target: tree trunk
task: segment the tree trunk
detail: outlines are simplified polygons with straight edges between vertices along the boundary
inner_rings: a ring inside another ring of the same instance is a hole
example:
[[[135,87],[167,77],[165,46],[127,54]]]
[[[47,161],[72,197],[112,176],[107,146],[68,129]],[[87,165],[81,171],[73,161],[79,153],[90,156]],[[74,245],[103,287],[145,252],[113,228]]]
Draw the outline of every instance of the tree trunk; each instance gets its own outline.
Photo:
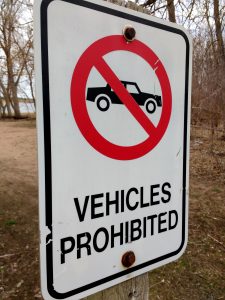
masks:
[[[222,61],[223,67],[225,67],[225,48],[223,40],[222,29],[222,25],[220,20],[219,7],[219,0],[214,0],[214,16],[216,31],[217,42],[218,48],[218,52],[221,63]],[[225,71],[224,69],[223,71]]]
[[[205,4],[205,8],[206,12],[205,14],[208,27],[211,41],[211,45],[213,52],[213,56],[215,59],[216,55],[216,52],[214,40],[214,34],[211,23],[210,22],[209,4],[207,1]]]
[[[22,117],[21,115],[19,103],[17,99],[14,99],[13,103],[14,101],[14,108],[15,118],[19,118],[18,119]]]
[[[11,104],[7,96],[5,100],[6,102],[6,108],[8,117],[12,117],[12,109]]]
[[[222,28],[221,19],[220,21],[219,4],[219,0],[214,0],[214,16],[216,31],[217,44],[217,48],[218,64],[219,62],[218,69],[218,77],[220,78],[221,82],[220,81],[221,89],[221,103],[223,115],[223,123],[224,137],[225,135],[225,47],[223,39]]]
[[[169,17],[169,21],[172,22],[176,23],[175,9],[174,0],[167,0],[167,8]]]
[[[21,118],[21,115],[19,103],[17,92],[17,87],[15,82],[14,81],[13,71],[12,68],[12,64],[10,64],[10,66],[8,68],[8,72],[9,88],[11,99],[11,103],[13,107],[14,113],[15,118]]]
[[[15,87],[13,87],[13,99],[12,97],[13,106],[14,110],[15,118],[21,118],[21,115],[19,101],[17,95],[17,90],[16,92],[17,88]]]

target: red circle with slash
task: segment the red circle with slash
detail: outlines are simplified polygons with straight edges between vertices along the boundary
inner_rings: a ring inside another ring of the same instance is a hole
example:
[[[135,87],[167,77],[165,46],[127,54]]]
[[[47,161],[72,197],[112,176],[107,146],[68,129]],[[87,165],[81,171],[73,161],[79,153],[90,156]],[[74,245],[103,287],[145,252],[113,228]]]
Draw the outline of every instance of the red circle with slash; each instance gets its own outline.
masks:
[[[127,43],[122,35],[112,35],[100,39],[89,46],[80,57],[74,70],[71,83],[71,102],[73,114],[78,127],[89,144],[102,154],[108,157],[119,160],[130,160],[140,158],[152,150],[161,140],[168,126],[171,114],[172,106],[172,94],[169,79],[165,69],[162,63],[157,56],[149,47],[139,40],[135,40],[131,43]],[[109,141],[98,132],[92,122],[89,116],[86,103],[86,86],[89,75],[94,66],[117,95],[121,101],[148,134],[148,138],[142,142],[138,144],[130,146],[123,146],[114,144]],[[108,53],[119,50],[131,52],[139,56],[146,61],[155,72],[160,84],[162,93],[162,110],[160,119],[156,127],[142,110],[134,99],[128,92],[119,79],[105,61],[103,57]]]

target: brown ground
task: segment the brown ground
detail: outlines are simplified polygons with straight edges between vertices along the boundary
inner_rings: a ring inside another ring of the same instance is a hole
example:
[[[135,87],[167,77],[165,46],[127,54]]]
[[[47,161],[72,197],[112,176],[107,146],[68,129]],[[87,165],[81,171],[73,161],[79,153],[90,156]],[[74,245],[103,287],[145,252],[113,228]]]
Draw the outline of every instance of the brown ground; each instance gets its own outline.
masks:
[[[225,171],[225,143],[218,132],[212,139],[209,131],[193,129],[191,143],[190,209],[189,230],[189,243],[185,254],[176,262],[149,273],[150,287],[150,299],[180,299],[204,300],[225,299]],[[0,128],[0,299],[42,299],[39,288],[38,233],[37,169],[36,156],[36,129],[34,120],[24,120],[22,121],[0,121]]]

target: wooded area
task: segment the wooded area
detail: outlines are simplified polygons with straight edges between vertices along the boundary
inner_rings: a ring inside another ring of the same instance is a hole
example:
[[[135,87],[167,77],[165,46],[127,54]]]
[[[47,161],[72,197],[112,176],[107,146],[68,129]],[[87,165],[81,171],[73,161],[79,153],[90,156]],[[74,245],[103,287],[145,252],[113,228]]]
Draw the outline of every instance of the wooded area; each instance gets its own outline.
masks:
[[[214,129],[219,128],[225,132],[225,45],[224,38],[225,0],[146,0],[148,1],[138,0],[135,2],[120,0],[109,0],[111,2],[155,16],[164,19],[177,23],[185,27],[193,37],[194,42],[192,98],[192,124],[197,125],[204,124]],[[23,117],[20,108],[19,99],[31,99],[35,105],[34,85],[33,38],[32,0],[1,0],[0,13],[0,118],[15,116],[14,117],[19,118]]]
[[[19,104],[22,98],[32,98],[35,102],[33,86],[34,82],[33,43],[33,31],[32,8],[32,3],[28,0],[1,0],[0,9],[0,117],[12,117],[21,118],[22,116]]]
[[[190,205],[189,238],[188,247],[185,253],[178,261],[162,267],[148,274],[136,278],[87,298],[93,300],[102,299],[224,299],[225,284],[224,279],[225,262],[224,257],[225,242],[224,231],[225,209],[224,205],[225,167],[225,63],[225,38],[224,34],[225,0],[154,0],[140,1],[108,0],[116,4],[183,25],[193,37],[193,49],[192,116],[190,175]],[[0,119],[5,119],[0,124],[0,154],[1,158],[0,173],[0,299],[42,299],[39,280],[39,248],[37,172],[36,155],[36,122],[32,119],[11,121],[10,117],[19,119],[25,117],[20,104],[24,101],[35,104],[34,83],[33,40],[33,26],[32,13],[33,5],[31,0],[0,0]]]

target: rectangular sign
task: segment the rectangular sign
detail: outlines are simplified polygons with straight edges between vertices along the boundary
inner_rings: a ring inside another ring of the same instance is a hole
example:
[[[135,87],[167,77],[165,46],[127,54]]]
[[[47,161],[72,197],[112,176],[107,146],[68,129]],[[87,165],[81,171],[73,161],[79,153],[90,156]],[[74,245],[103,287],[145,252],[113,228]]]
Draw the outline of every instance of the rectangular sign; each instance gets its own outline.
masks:
[[[188,176],[190,117],[191,45],[190,37],[180,26],[159,20],[153,17],[100,1],[35,0],[35,55],[37,102],[39,177],[41,252],[41,277],[42,291],[45,299],[79,299],[173,261],[183,254],[187,242]]]

